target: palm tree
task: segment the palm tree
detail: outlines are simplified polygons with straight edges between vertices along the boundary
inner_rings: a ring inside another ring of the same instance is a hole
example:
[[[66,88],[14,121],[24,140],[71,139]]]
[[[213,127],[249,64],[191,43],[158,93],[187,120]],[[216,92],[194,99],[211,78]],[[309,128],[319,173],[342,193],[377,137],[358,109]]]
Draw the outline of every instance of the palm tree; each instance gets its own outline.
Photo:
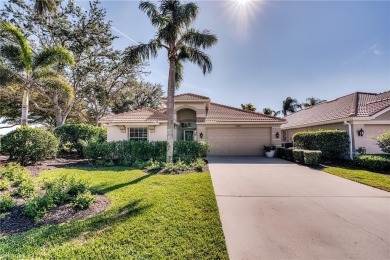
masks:
[[[191,2],[183,4],[178,0],[161,0],[158,8],[154,3],[148,2],[141,2],[139,8],[147,14],[153,26],[157,28],[156,37],[146,44],[140,44],[136,46],[129,47],[126,51],[125,61],[132,63],[147,60],[158,55],[159,49],[166,49],[169,62],[168,89],[167,98],[167,114],[168,118],[167,133],[167,161],[172,161],[173,153],[174,113],[174,100],[175,90],[183,79],[183,62],[188,61],[198,65],[202,70],[203,74],[212,70],[212,63],[210,57],[202,51],[217,43],[217,36],[212,34],[208,30],[200,31],[190,27],[192,23],[197,17],[199,9],[197,5]]]
[[[34,9],[36,14],[40,16],[43,16],[47,14],[48,13],[55,13],[57,9],[57,4],[56,0],[35,0]]]
[[[287,97],[283,102],[282,112],[284,116],[287,116],[289,114],[294,113],[300,109],[301,109],[301,105],[297,100],[290,97]]]
[[[246,103],[248,104],[241,104],[242,109],[245,110],[252,111],[256,111],[256,107],[251,103]]]
[[[270,115],[275,117],[279,115],[280,113],[280,111],[276,111],[271,109],[272,108],[263,108],[263,114],[268,115]]]
[[[0,46],[0,87],[5,86],[16,85],[23,86],[23,95],[22,108],[21,125],[28,125],[28,119],[29,91],[35,88],[45,86],[51,89],[64,89],[68,92],[72,90],[70,87],[59,73],[54,70],[53,66],[73,64],[74,62],[73,55],[67,50],[61,47],[55,47],[45,48],[37,53],[33,52],[27,40],[17,28],[8,23],[2,22],[0,25],[0,34],[5,36],[3,41]]]
[[[311,107],[323,102],[326,102],[326,100],[322,100],[314,97],[309,97],[311,98],[307,98],[305,103],[301,104],[306,108]]]

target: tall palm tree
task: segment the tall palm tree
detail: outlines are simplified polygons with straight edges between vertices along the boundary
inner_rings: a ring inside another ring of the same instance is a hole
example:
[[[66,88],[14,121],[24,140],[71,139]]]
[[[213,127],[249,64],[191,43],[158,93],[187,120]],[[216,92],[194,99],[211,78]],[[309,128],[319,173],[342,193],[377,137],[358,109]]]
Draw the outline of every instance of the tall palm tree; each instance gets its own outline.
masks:
[[[311,98],[307,98],[305,103],[301,104],[306,108],[311,107],[323,102],[326,102],[326,100],[322,100],[314,97],[309,97]]]
[[[290,97],[288,97],[283,101],[282,112],[284,116],[287,116],[289,114],[294,113],[300,109],[301,109],[301,105],[297,100]]]
[[[280,111],[276,111],[271,109],[272,108],[263,108],[263,114],[274,116],[276,117],[277,116],[280,114]]]
[[[35,0],[34,9],[37,15],[43,16],[47,14],[48,13],[55,13],[57,9],[57,4],[56,0]]]
[[[243,110],[256,111],[256,107],[251,103],[246,103],[248,104],[241,104],[241,106]]]
[[[153,26],[157,28],[157,32],[155,38],[148,43],[130,47],[126,51],[125,61],[133,63],[134,62],[142,61],[157,57],[159,49],[165,49],[167,53],[169,64],[167,103],[167,114],[168,118],[167,133],[167,161],[172,161],[173,154],[174,112],[174,100],[175,90],[183,79],[183,62],[189,61],[199,66],[202,70],[203,74],[212,70],[212,63],[210,57],[202,51],[217,43],[217,37],[208,30],[200,31],[190,27],[198,14],[199,8],[195,3],[191,2],[183,4],[178,0],[161,0],[158,8],[154,3],[148,2],[141,2],[139,8],[147,14]]]
[[[0,87],[5,86],[9,86],[15,84],[23,87],[23,95],[22,108],[21,125],[28,125],[28,119],[29,91],[35,88],[45,86],[52,89],[61,88],[70,93],[71,89],[64,79],[54,68],[53,66],[73,64],[74,62],[73,55],[67,50],[61,47],[56,47],[46,48],[36,53],[33,52],[27,40],[19,30],[10,23],[0,22],[0,35],[4,36],[4,40],[0,42]]]

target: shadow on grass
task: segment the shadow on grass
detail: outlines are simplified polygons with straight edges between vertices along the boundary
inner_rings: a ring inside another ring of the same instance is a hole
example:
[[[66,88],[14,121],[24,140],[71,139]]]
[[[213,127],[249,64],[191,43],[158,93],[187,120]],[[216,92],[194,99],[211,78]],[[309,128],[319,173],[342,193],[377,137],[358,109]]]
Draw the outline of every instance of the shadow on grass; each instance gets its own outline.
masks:
[[[7,237],[0,238],[0,255],[4,256],[8,256],[12,258],[21,258],[24,254],[42,249],[56,245],[59,245],[76,238],[81,235],[103,229],[116,224],[143,213],[146,210],[153,205],[140,205],[141,200],[136,200],[127,205],[117,209],[109,210],[89,219],[74,221],[60,225],[47,225],[37,228],[35,228],[23,233],[14,234]]]
[[[93,190],[100,194],[105,194],[112,191],[122,188],[127,186],[136,184],[156,174],[154,173],[150,173],[152,174],[146,174],[140,177],[135,179],[128,182],[118,184],[107,187],[104,186],[106,185],[101,185],[95,186],[94,185]]]

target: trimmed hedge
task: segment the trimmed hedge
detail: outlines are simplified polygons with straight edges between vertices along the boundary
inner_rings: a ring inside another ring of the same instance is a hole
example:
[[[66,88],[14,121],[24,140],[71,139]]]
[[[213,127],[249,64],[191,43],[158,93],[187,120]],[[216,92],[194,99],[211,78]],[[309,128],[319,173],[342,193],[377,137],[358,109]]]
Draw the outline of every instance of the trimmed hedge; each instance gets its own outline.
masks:
[[[303,150],[304,156],[304,164],[306,165],[310,165],[312,166],[317,165],[319,164],[321,160],[322,152],[320,151],[315,151],[305,150],[304,152]]]
[[[277,157],[291,161],[294,161],[293,149],[291,148],[278,147],[276,150]]]
[[[93,141],[102,142],[106,141],[107,137],[107,129],[102,127],[92,126],[94,125],[80,124],[65,124],[57,128],[53,131],[60,141],[60,146],[62,151],[72,152],[75,151],[80,155],[82,155],[83,147],[89,142]]]
[[[302,164],[304,163],[304,150],[296,149],[293,150],[293,155],[294,161]]]
[[[356,165],[366,169],[368,169],[376,171],[386,171],[386,170],[390,171],[390,155],[379,154],[377,155],[360,155],[354,158],[354,161]]]
[[[133,166],[151,160],[160,162],[164,162],[166,158],[167,142],[163,141],[152,141],[150,142],[134,141],[124,140],[126,141],[102,142],[90,142],[84,149],[84,156],[94,163],[105,165],[120,165]],[[198,158],[205,157],[210,150],[210,146],[208,142],[186,141],[178,141],[174,143],[174,159],[175,161],[179,159],[189,162],[196,160]]]
[[[331,158],[340,158],[344,156],[348,152],[349,144],[349,137],[346,131],[340,130],[319,130],[321,131],[316,131],[298,132],[293,135],[294,145],[296,148],[306,150],[320,150],[324,157]]]
[[[27,126],[23,126],[9,133],[2,138],[1,150],[3,154],[9,155],[17,160],[20,164],[25,165],[29,163],[29,162],[34,163],[38,161],[50,158],[56,157],[58,150],[59,142],[57,138],[50,132],[44,129],[40,128],[32,128]]]

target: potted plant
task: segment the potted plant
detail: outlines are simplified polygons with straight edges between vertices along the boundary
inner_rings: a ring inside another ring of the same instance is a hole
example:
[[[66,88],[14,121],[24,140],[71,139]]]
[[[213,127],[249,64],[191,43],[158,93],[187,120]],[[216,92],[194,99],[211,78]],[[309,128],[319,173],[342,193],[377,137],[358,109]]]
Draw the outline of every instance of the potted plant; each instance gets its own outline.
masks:
[[[266,157],[270,158],[274,157],[275,153],[276,147],[275,145],[270,145],[272,146],[264,146],[264,149]]]

